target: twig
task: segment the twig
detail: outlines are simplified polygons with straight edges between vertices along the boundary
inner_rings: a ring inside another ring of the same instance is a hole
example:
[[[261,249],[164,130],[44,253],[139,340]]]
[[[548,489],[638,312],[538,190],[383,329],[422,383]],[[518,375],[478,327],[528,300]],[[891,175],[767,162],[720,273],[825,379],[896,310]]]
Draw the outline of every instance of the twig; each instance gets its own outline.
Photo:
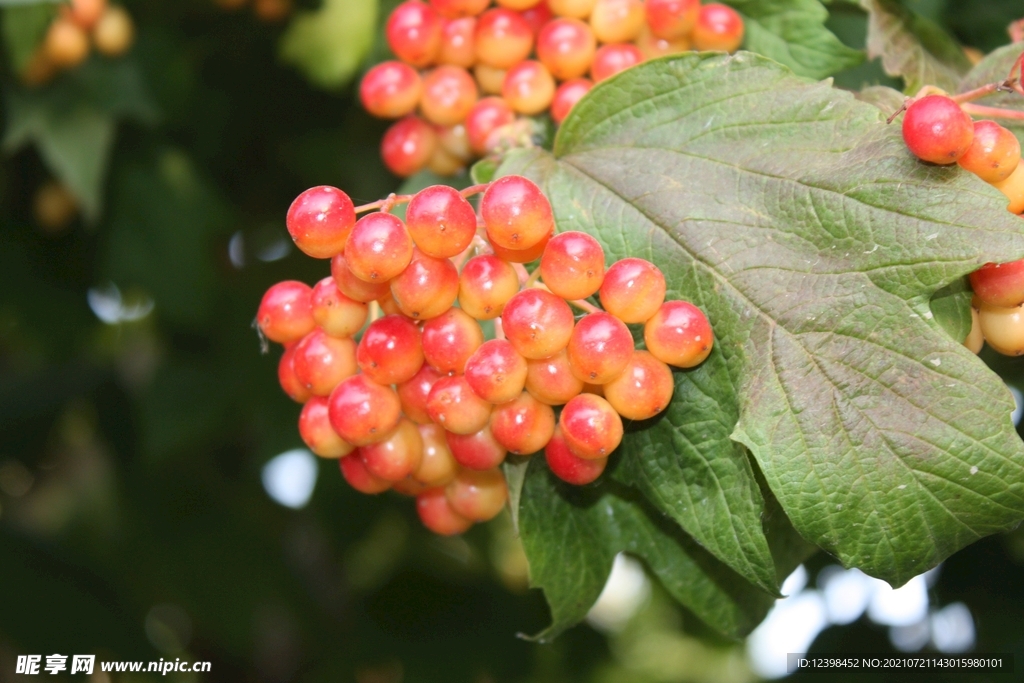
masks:
[[[967,113],[974,116],[1020,120],[1024,120],[1024,110],[1017,110],[967,103],[960,106]]]

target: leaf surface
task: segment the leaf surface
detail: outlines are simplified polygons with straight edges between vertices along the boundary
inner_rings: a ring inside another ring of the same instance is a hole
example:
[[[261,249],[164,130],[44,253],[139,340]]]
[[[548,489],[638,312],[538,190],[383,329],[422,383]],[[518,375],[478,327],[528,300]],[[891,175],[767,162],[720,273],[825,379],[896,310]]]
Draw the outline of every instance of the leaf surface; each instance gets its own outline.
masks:
[[[993,51],[974,67],[963,79],[956,90],[958,92],[966,92],[990,83],[1001,82],[1007,78],[1014,63],[1024,50],[1024,42],[1004,46]],[[1024,97],[1012,92],[995,94],[976,101],[980,105],[1012,109],[1024,112]],[[1004,119],[998,119],[999,123],[1013,131],[1022,142],[1024,142],[1024,121]]]
[[[318,10],[298,12],[281,39],[280,52],[282,60],[299,68],[310,81],[319,87],[331,89],[342,87],[352,79],[371,47],[375,33],[378,9],[378,0],[362,0],[355,2],[348,0],[325,0]]]

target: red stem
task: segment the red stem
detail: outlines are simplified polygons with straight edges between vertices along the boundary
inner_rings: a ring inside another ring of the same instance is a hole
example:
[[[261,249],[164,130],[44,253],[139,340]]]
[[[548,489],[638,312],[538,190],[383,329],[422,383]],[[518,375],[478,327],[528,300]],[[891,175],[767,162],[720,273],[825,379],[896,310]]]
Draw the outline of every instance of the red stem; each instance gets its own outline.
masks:
[[[1024,121],[1024,110],[1017,110],[980,105],[968,103],[962,105],[962,109],[967,113],[976,116],[1020,120]]]

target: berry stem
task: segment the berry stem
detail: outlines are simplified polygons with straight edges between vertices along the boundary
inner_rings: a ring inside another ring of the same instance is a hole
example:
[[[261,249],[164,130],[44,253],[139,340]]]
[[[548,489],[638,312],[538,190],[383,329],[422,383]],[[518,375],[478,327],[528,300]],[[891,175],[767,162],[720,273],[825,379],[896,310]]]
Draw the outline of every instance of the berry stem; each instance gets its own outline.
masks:
[[[538,267],[530,274],[524,284],[524,287],[529,287],[534,286],[534,284],[540,281],[541,269]]]
[[[359,206],[355,207],[354,211],[358,214],[376,210],[380,210],[385,213],[398,204],[408,203],[413,197],[413,195],[397,195],[393,193],[387,197],[387,198]]]
[[[495,339],[499,340],[503,340],[506,338],[504,332],[501,318],[500,316],[494,319],[494,329]]]
[[[968,114],[975,116],[998,118],[1018,120],[1024,120],[1024,110],[1017,110],[980,105],[968,103],[961,105],[962,109]]]
[[[369,307],[369,322],[373,322],[381,317],[381,309],[380,305],[378,301],[375,300],[370,302]]]
[[[513,263],[512,265],[517,274],[521,288],[527,286],[531,276],[529,272],[522,263]]]
[[[604,311],[585,300],[567,300],[566,303],[588,313],[600,313]],[[540,289],[550,292],[550,289],[542,283],[534,281],[529,287]],[[534,272],[539,274],[539,269]]]
[[[476,194],[484,192],[490,185],[490,183],[485,183],[483,184],[473,185],[462,190],[460,193],[463,197],[467,198]]]

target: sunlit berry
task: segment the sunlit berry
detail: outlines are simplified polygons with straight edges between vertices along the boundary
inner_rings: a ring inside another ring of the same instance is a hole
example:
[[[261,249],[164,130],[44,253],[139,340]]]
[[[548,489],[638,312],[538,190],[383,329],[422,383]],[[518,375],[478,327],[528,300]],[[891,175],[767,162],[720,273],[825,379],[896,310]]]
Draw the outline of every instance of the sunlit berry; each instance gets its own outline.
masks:
[[[502,96],[515,112],[525,115],[536,115],[548,109],[553,99],[556,87],[554,79],[548,70],[542,63],[532,60],[524,60],[507,71],[502,88]]]
[[[520,354],[529,359],[547,358],[568,346],[574,323],[574,317],[571,309],[565,301],[551,293],[537,288],[531,288],[519,292],[507,303],[502,315],[503,330],[507,338]]]
[[[363,446],[383,440],[397,427],[401,416],[401,403],[395,391],[390,387],[376,383],[363,374],[357,374],[341,382],[329,396],[329,415],[331,423],[335,430],[343,439],[356,446]]]
[[[594,84],[589,78],[579,78],[562,83],[556,91],[550,110],[551,116],[556,124],[561,124],[578,101],[591,90]]]
[[[568,483],[579,486],[591,483],[600,477],[607,465],[607,458],[593,459],[580,458],[571,451],[566,443],[560,426],[558,426],[544,451],[547,464],[552,473],[560,479]]]
[[[973,141],[974,125],[970,117],[951,99],[943,95],[929,95],[910,104],[904,116],[902,127],[902,133],[904,141],[912,153],[920,159],[937,164],[952,164],[962,157],[970,148]]]
[[[555,16],[582,19],[588,18],[592,12],[597,0],[548,0],[548,5],[550,9]]]
[[[500,97],[507,69],[493,67],[479,63],[473,67],[473,74],[479,88],[480,92],[486,95],[499,95]]]
[[[459,465],[453,456],[446,438],[449,433],[439,425],[431,423],[429,424],[420,424],[418,428],[422,440],[423,448],[421,463],[418,469],[412,475],[414,479],[430,487],[439,486],[444,486],[452,480],[459,470]]]
[[[453,307],[443,314],[427,321],[423,324],[422,339],[424,354],[427,362],[443,375],[462,374],[469,358],[484,342],[483,332],[476,320],[459,308]]]
[[[441,126],[451,126],[462,122],[467,116],[478,98],[476,83],[471,75],[462,66],[444,65],[431,70],[423,79],[423,93],[420,104],[422,114],[426,120]]]
[[[523,250],[537,244],[554,230],[554,220],[551,205],[538,186],[524,176],[509,175],[492,182],[481,199],[480,212],[486,227],[488,238],[492,243],[508,249]]]
[[[368,282],[354,275],[346,262],[343,252],[333,258],[331,264],[331,274],[339,291],[351,300],[364,303],[374,301],[389,293],[389,285],[387,281],[378,283]]]
[[[574,455],[587,459],[606,459],[620,445],[624,432],[621,417],[605,398],[587,393],[583,393],[569,401],[563,408],[559,422],[565,442]]]
[[[598,49],[591,67],[591,77],[596,84],[644,61],[644,55],[634,44],[621,43],[604,45]]]
[[[476,62],[476,50],[475,41],[476,21],[475,17],[464,17],[447,21],[443,30],[441,47],[437,59],[438,64],[456,66],[466,69],[471,68]]]
[[[697,22],[701,6],[700,0],[646,0],[646,19],[652,34],[658,38],[672,40],[685,37],[691,33]]]
[[[666,280],[660,269],[644,259],[630,257],[620,260],[608,268],[599,291],[600,303],[605,310],[626,323],[644,323],[654,315],[664,302],[666,291]]]
[[[550,240],[541,258],[540,267],[541,279],[552,293],[567,300],[585,299],[598,291],[604,279],[605,265],[604,251],[599,242],[588,234],[576,231],[568,231],[558,234]]]
[[[589,25],[577,19],[567,18],[558,18],[545,25],[538,36],[536,48],[538,58],[557,80],[567,80],[583,76],[588,72],[597,48],[596,39]]]
[[[440,486],[420,493],[416,498],[416,505],[417,513],[425,528],[436,534],[444,536],[455,536],[463,533],[473,526],[473,521],[457,513],[452,507],[447,498],[445,488]]]
[[[501,315],[507,302],[520,290],[519,277],[512,265],[492,255],[482,255],[471,258],[465,265],[459,279],[459,304],[463,311],[478,320],[487,320],[496,318]]]
[[[118,6],[109,6],[93,28],[92,35],[93,43],[100,54],[113,58],[118,57],[126,53],[133,43],[135,38],[135,26],[131,16],[125,8]]]
[[[503,8],[493,8],[485,12],[479,17],[475,36],[477,59],[482,64],[499,69],[507,69],[528,57],[533,48],[534,38],[532,29],[528,22],[517,12]]]
[[[428,412],[433,422],[456,434],[470,434],[478,432],[488,423],[492,410],[492,405],[477,395],[470,386],[464,375],[455,375],[439,379],[432,388],[427,401]]]
[[[527,373],[527,362],[507,340],[493,339],[482,344],[469,359],[465,367],[465,376],[474,392],[489,403],[498,404],[505,403],[519,396],[524,389]]]
[[[484,155],[487,151],[487,142],[492,133],[497,129],[515,121],[516,117],[514,112],[505,100],[499,97],[485,97],[477,102],[466,118],[465,124],[471,148],[476,155]]]
[[[387,439],[359,448],[358,454],[369,472],[376,477],[395,483],[412,475],[420,467],[423,450],[423,442],[419,431],[414,423],[403,417]]]
[[[428,364],[424,363],[418,372],[410,379],[400,384],[396,388],[400,400],[403,413],[410,419],[419,424],[427,424],[432,422],[427,411],[427,398],[432,387],[441,376],[437,371]]]
[[[582,392],[585,383],[574,375],[570,366],[567,351],[563,350],[554,355],[543,359],[532,359],[527,361],[528,369],[525,385],[526,390],[540,402],[550,405],[563,405]]]
[[[695,367],[705,360],[712,350],[714,338],[711,326],[705,314],[693,304],[683,301],[667,301],[659,308],[658,312],[647,321],[644,328],[644,337],[647,348],[655,357],[668,364],[683,368]]]
[[[328,186],[318,186],[302,192],[292,203],[287,213],[286,224],[288,231],[298,248],[308,255],[317,258],[330,258],[343,251],[349,235],[356,221],[353,203],[346,193],[336,188]]]
[[[434,153],[438,144],[437,134],[431,125],[414,115],[410,115],[394,123],[384,134],[381,144],[381,153],[382,159],[389,170],[396,175],[406,177],[416,173],[424,168]]]
[[[475,212],[471,204],[455,189],[447,186],[438,185],[429,187],[417,193],[409,203],[406,216],[406,226],[415,244],[424,254],[437,258],[449,258],[459,254],[469,247],[476,233],[477,221]]]
[[[370,495],[381,493],[391,488],[391,482],[379,478],[370,473],[359,456],[353,453],[351,456],[341,458],[339,462],[341,473],[348,484],[357,491]]]
[[[363,326],[368,314],[368,307],[363,303],[352,300],[341,292],[331,277],[326,277],[314,286],[311,297],[312,313],[317,325],[331,336],[341,338],[354,336]]]
[[[387,282],[400,273],[408,266],[411,260],[414,246],[411,236],[402,221],[393,215],[379,212],[368,214],[359,220],[354,227],[345,248],[344,255],[348,267],[354,275],[367,282]]]
[[[540,451],[548,443],[555,429],[555,417],[552,407],[539,401],[527,392],[523,392],[519,397],[511,401],[495,407],[490,422],[490,427],[495,439],[510,452],[519,455],[527,455]]]
[[[1024,164],[1019,164],[1015,169],[1007,178],[992,184],[998,189],[1008,198],[1009,202],[1007,208],[1011,213],[1018,214],[1024,213]]]
[[[447,432],[445,437],[452,456],[459,465],[472,469],[483,470],[495,468],[505,460],[507,453],[507,449],[495,439],[489,424],[479,431],[472,434],[463,435]]]
[[[360,369],[371,379],[380,384],[400,384],[413,378],[424,364],[424,357],[420,340],[421,333],[416,324],[404,316],[394,315],[387,315],[374,321],[368,326],[359,343],[356,358]]]
[[[483,12],[490,4],[490,0],[430,0],[431,7],[442,16],[451,19],[462,17],[470,17],[475,16]]]
[[[459,289],[459,274],[454,264],[447,258],[434,258],[416,250],[413,258],[408,267],[391,281],[391,294],[400,311],[409,318],[416,320],[425,320],[438,316],[445,312],[455,303]]]
[[[974,135],[972,144],[964,155],[957,162],[961,167],[973,173],[987,182],[992,183],[1004,180],[1016,169],[1021,157],[1021,149],[1019,141],[1012,132],[993,121],[976,121],[974,125]]]
[[[329,336],[322,330],[316,329],[300,341],[296,346],[293,365],[296,376],[314,396],[327,396],[343,380],[355,374],[358,369],[356,362],[356,345],[352,339],[343,339]]]
[[[279,383],[285,394],[298,403],[304,403],[310,399],[312,394],[297,376],[294,370],[294,357],[297,344],[291,344],[285,348],[278,365],[278,377]]]
[[[744,35],[744,25],[742,17],[733,9],[723,4],[712,3],[701,7],[696,23],[691,34],[691,38],[694,46],[698,50],[718,50],[728,52],[733,52],[739,48],[742,43]]]
[[[419,68],[426,67],[434,63],[441,46],[443,26],[443,18],[428,5],[418,0],[407,0],[394,9],[388,19],[386,26],[386,38],[393,53],[402,61]]]
[[[970,274],[970,282],[975,295],[980,302],[988,306],[1008,308],[1018,306],[1024,303],[1024,259],[1008,263],[988,263]]]
[[[576,323],[571,335],[567,348],[569,362],[574,375],[582,381],[594,384],[605,384],[619,375],[625,368],[632,356],[634,348],[633,338],[629,330],[623,322],[607,312],[589,313]]]
[[[388,119],[395,119],[403,117],[414,112],[420,101],[423,91],[423,84],[419,73],[412,67],[402,62],[392,60],[380,63],[371,68],[362,79],[359,90],[360,100],[367,112],[376,117]]]
[[[979,319],[980,327],[986,343],[996,351],[1004,355],[1013,356],[1024,355],[1024,307],[1003,308],[982,306],[979,312]]]
[[[656,416],[668,406],[674,391],[674,379],[670,368],[647,351],[635,350],[624,371],[604,385],[604,396],[616,411],[624,418],[634,420],[644,420]]]
[[[498,515],[504,507],[508,497],[507,486],[503,475],[498,469],[482,471],[466,469],[461,471],[445,490],[448,501],[455,512],[467,518],[478,522],[487,521]]]
[[[598,41],[602,43],[617,43],[631,41],[635,39],[644,25],[645,19],[645,8],[643,0],[597,0],[589,19],[590,25]]]
[[[312,314],[312,289],[306,284],[296,281],[282,281],[269,288],[262,298],[257,314],[257,323],[264,336],[271,341],[279,343],[286,343],[299,340],[314,329],[316,324]]]
[[[323,458],[335,458],[347,456],[354,451],[355,447],[343,440],[334,430],[330,423],[328,416],[328,400],[324,397],[313,397],[304,406],[300,414],[299,423],[299,433],[304,442],[313,453]]]

